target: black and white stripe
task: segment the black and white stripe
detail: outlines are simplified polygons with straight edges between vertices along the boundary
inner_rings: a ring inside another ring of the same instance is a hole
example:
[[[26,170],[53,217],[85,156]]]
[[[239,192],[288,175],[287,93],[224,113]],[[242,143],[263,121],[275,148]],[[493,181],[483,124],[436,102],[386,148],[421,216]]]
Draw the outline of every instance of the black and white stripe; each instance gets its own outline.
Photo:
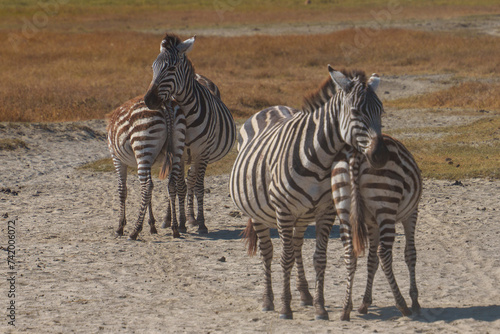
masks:
[[[127,166],[137,167],[138,175],[141,185],[141,205],[138,218],[133,231],[130,235],[130,239],[136,239],[141,230],[146,211],[149,210],[150,233],[157,233],[151,203],[151,196],[153,188],[153,182],[151,176],[151,168],[156,161],[163,161],[160,177],[166,177],[172,164],[172,143],[176,140],[171,132],[173,119],[173,106],[167,106],[161,110],[150,110],[145,104],[141,96],[127,102],[113,111],[109,116],[107,129],[108,135],[108,145],[118,177],[120,205],[120,213],[119,226],[115,233],[121,236],[126,225],[125,204],[127,193],[126,181],[127,175]]]
[[[382,104],[374,92],[379,78],[373,78],[367,83],[363,72],[343,73],[334,70],[329,66],[330,78],[315,95],[306,100],[304,111],[296,111],[287,107],[276,107],[265,109],[249,119],[240,131],[239,150],[230,179],[230,190],[234,203],[251,218],[247,230],[255,232],[259,240],[259,248],[263,258],[265,275],[264,310],[274,309],[271,273],[272,246],[268,228],[277,227],[283,247],[281,258],[284,280],[280,318],[292,318],[290,284],[290,275],[293,265],[296,261],[300,273],[298,285],[303,303],[311,303],[301,261],[301,248],[306,227],[312,221],[316,221],[317,237],[314,265],[316,270],[316,295],[314,301],[317,319],[328,319],[328,314],[324,307],[323,287],[328,236],[336,216],[331,193],[331,169],[335,156],[347,143],[362,152],[375,167],[382,167],[388,159],[388,152],[381,138],[381,122]],[[286,114],[292,115],[286,119],[279,116]],[[270,119],[276,119],[276,122],[266,122]],[[346,243],[350,242],[349,238],[344,238]]]
[[[189,221],[197,225],[200,233],[208,233],[205,223],[203,208],[204,188],[204,178],[207,165],[223,158],[230,150],[234,144],[236,135],[235,123],[229,110],[218,96],[218,89],[207,87],[197,81],[193,66],[185,54],[192,49],[195,37],[182,42],[176,35],[167,34],[161,44],[160,53],[153,64],[153,78],[145,98],[146,104],[153,109],[158,107],[165,101],[173,97],[183,111],[186,119],[186,125],[185,146],[183,152],[176,152],[184,155],[181,164],[181,171],[185,161],[191,165],[187,177],[188,211]],[[176,214],[174,204],[175,198],[171,189],[177,187],[176,181],[177,177],[183,177],[182,172],[179,176],[172,173],[169,184],[169,194],[171,194],[172,212],[171,216],[172,222],[176,222]],[[185,231],[186,218],[181,209],[179,220],[179,231]],[[196,195],[198,207],[197,216],[195,220],[193,200],[194,194]]]
[[[419,169],[412,155],[402,143],[391,137],[384,135],[384,141],[390,153],[388,162],[381,169],[375,169],[371,167],[363,155],[347,148],[338,155],[332,169],[332,193],[339,218],[344,230],[350,230],[349,224],[355,230],[363,231],[367,229],[370,244],[368,258],[368,275],[367,284],[362,304],[358,311],[365,314],[372,301],[372,288],[374,276],[380,261],[384,272],[388,280],[395,298],[397,308],[405,315],[411,314],[399,289],[392,270],[392,248],[395,236],[395,223],[401,221],[404,228],[406,240],[405,259],[410,275],[410,294],[412,301],[412,309],[417,312],[420,308],[415,275],[416,256],[415,241],[414,235],[418,212],[418,205],[422,191],[422,182]],[[356,260],[351,251],[346,248],[345,253],[348,269],[348,284],[342,317],[347,321],[352,308],[351,293],[352,283],[356,267]],[[358,244],[363,248],[363,241],[353,241],[354,245]],[[358,237],[358,233],[353,233],[354,240]]]

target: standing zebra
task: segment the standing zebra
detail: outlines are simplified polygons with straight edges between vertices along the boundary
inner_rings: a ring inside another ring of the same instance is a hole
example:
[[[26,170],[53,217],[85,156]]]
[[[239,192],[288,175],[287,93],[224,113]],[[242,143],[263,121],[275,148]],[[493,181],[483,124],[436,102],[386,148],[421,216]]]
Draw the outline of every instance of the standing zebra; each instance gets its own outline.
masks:
[[[304,111],[288,112],[294,115],[258,131],[248,132],[252,122],[258,122],[260,113],[264,115],[271,109],[291,109],[287,107],[275,107],[263,110],[248,120],[241,130],[242,136],[239,146],[239,153],[234,164],[230,180],[230,191],[234,203],[251,218],[247,227],[247,234],[256,233],[265,271],[264,310],[274,310],[271,276],[272,245],[269,229],[277,226],[283,248],[281,256],[284,282],[280,318],[289,319],[293,317],[291,308],[290,275],[295,260],[301,259],[301,248],[305,231],[309,222],[316,221],[317,237],[314,265],[316,270],[316,295],[314,301],[317,319],[329,319],[324,306],[323,289],[327,241],[335,216],[331,192],[331,168],[336,154],[347,144],[354,147],[364,154],[373,167],[382,167],[388,159],[388,152],[381,136],[381,122],[382,104],[374,90],[379,82],[377,77],[367,83],[363,72],[341,73],[328,66],[331,79],[326,82],[319,91],[306,100]],[[308,303],[307,281],[298,283],[303,302]],[[343,236],[343,241],[347,243],[351,240]],[[302,264],[298,263],[298,269],[303,271]]]
[[[127,192],[126,180],[127,176],[127,166],[137,167],[139,179],[141,184],[141,205],[138,218],[133,231],[128,238],[135,240],[142,229],[143,221],[147,210],[149,210],[149,219],[150,231],[153,235],[157,232],[151,204],[151,198],[153,187],[153,182],[151,178],[151,168],[154,162],[163,158],[163,164],[160,174],[160,178],[166,177],[172,164],[173,139],[170,130],[173,126],[173,113],[171,104],[167,106],[162,110],[149,110],[140,96],[127,102],[116,109],[109,115],[107,128],[108,136],[108,145],[117,174],[119,183],[120,213],[119,226],[116,232],[119,236],[123,235],[123,229],[126,224],[125,203]]]
[[[147,106],[154,109],[170,98],[174,98],[183,111],[186,119],[185,148],[175,154],[183,155],[182,162],[186,161],[191,164],[188,176],[187,186],[188,192],[188,205],[190,221],[198,225],[200,234],[208,232],[205,222],[203,209],[204,179],[207,164],[220,160],[229,152],[235,142],[236,130],[235,123],[229,110],[217,95],[213,94],[210,90],[196,80],[193,65],[186,55],[193,47],[195,37],[182,42],[177,35],[167,34],[161,43],[160,53],[153,64],[153,79],[144,98]],[[169,185],[169,194],[176,186],[176,177],[184,177],[172,173]],[[171,196],[172,212],[172,223],[176,222],[175,197]],[[196,220],[194,217],[193,202],[193,191],[196,194],[198,209]],[[185,231],[185,217],[181,214],[179,220],[179,231]]]
[[[402,143],[384,134],[384,142],[390,153],[389,159],[385,166],[379,169],[373,169],[365,158],[354,150],[345,148],[336,158],[332,170],[332,193],[337,212],[342,225],[352,225],[354,250],[355,254],[363,252],[366,227],[367,227],[370,242],[368,260],[368,273],[367,284],[362,304],[358,311],[365,314],[372,301],[372,288],[374,276],[379,264],[379,257],[384,272],[388,280],[395,298],[397,308],[405,315],[411,314],[399,289],[392,270],[392,248],[395,236],[395,223],[400,220],[404,227],[406,240],[405,259],[410,275],[410,294],[412,301],[412,309],[417,312],[420,308],[418,301],[418,293],[415,276],[416,254],[414,235],[418,212],[418,205],[422,191],[422,183],[419,169],[412,155]],[[348,320],[352,308],[351,293],[352,286],[348,285],[347,297],[344,306],[343,320]],[[354,264],[349,271],[349,277],[348,282],[352,282],[357,263],[354,258],[346,261]],[[352,256],[354,253],[346,251],[346,256]],[[359,234],[354,230],[358,230],[362,233],[360,241]]]

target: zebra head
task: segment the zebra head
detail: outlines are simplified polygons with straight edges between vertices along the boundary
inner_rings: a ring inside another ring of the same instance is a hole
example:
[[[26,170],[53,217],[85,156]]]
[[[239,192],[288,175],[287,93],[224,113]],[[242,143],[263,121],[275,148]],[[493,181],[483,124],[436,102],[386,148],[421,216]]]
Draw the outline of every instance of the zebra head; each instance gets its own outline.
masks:
[[[185,55],[192,49],[196,36],[182,42],[177,35],[167,34],[160,44],[160,52],[152,66],[153,72],[153,78],[144,98],[147,107],[151,109],[156,109],[160,108],[163,102],[179,94],[184,89],[186,78],[185,72],[188,61]]]
[[[350,78],[342,73],[333,69],[329,64],[328,69],[331,77],[336,86],[340,105],[338,109],[339,113],[338,116],[340,135],[345,142],[353,147],[366,156],[371,166],[375,168],[380,168],[384,166],[389,158],[389,152],[382,138],[381,125],[381,115],[383,111],[383,106],[375,92],[381,79],[375,73],[366,83],[364,77],[361,73]]]

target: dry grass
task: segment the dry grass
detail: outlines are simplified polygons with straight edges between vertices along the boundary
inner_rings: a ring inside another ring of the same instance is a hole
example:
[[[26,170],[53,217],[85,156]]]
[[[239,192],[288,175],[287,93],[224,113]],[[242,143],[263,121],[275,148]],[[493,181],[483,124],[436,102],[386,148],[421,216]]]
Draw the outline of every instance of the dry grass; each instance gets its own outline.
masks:
[[[474,81],[468,81],[459,84],[448,89],[417,96],[410,97],[393,101],[388,101],[385,105],[387,106],[401,108],[416,108],[414,107],[429,108],[443,107],[452,108],[461,108],[477,110],[500,110],[500,101],[499,97],[500,87],[500,83],[486,83]]]
[[[432,178],[456,180],[473,177],[500,178],[500,117],[482,119],[470,125],[447,127],[434,127],[415,129],[403,129],[388,132],[398,138],[398,134],[411,132],[418,135],[410,139],[402,140],[414,156],[422,171],[424,177]]]
[[[15,150],[19,148],[28,148],[27,144],[23,141],[19,139],[7,138],[3,138],[1,139],[0,140],[0,151],[10,151]]]
[[[346,30],[324,35],[299,36],[199,37],[191,56],[198,72],[205,74],[218,84],[225,102],[237,117],[246,117],[267,106],[278,104],[300,107],[304,93],[313,89],[327,76],[326,67],[328,63],[336,67],[347,66],[386,75],[428,73],[431,67],[433,73],[451,73],[466,77],[488,77],[500,72],[500,64],[496,57],[500,52],[500,44],[494,36],[467,36],[450,33],[436,33],[391,29],[379,31],[362,50],[346,56],[341,47],[355,42],[357,30]],[[109,32],[77,33],[44,32],[37,35],[20,50],[6,47],[0,49],[2,80],[0,84],[0,121],[60,121],[102,118],[111,110],[130,98],[145,92],[151,78],[150,65],[157,55],[160,36],[133,32]],[[7,33],[0,34],[0,43],[7,43]]]
[[[314,1],[309,5],[304,5],[304,0],[290,0],[268,1],[264,0],[248,1],[229,1],[171,0],[167,2],[161,2],[157,0],[110,0],[106,1],[98,0],[91,1],[71,0],[50,9],[55,12],[50,15],[50,21],[45,29],[63,31],[91,31],[107,29],[122,30],[160,30],[176,28],[198,28],[214,26],[227,27],[238,25],[307,23],[316,24],[336,22],[351,22],[372,21],[379,12],[391,10],[390,21],[404,21],[420,19],[448,18],[491,14],[500,10],[500,6],[495,0],[483,0],[441,1],[425,0],[411,1],[363,0],[341,1]],[[25,0],[15,3],[8,0],[0,0],[0,27],[16,29],[23,25],[22,18],[30,18],[41,9],[38,0]]]

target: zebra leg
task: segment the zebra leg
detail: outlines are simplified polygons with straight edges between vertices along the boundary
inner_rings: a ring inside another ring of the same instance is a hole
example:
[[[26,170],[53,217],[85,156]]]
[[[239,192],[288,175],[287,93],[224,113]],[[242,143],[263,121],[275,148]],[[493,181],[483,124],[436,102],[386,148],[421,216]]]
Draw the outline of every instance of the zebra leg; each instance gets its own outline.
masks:
[[[197,212],[196,224],[198,225],[198,234],[205,234],[209,232],[205,224],[204,211],[204,191],[205,193],[204,184],[204,178],[207,166],[208,158],[202,160],[202,162],[198,165],[196,177],[195,191],[197,202],[198,209]]]
[[[172,227],[171,226],[171,216],[172,218],[171,211],[171,203],[170,194],[167,203],[166,215],[163,222],[163,223],[161,227],[164,228]],[[170,181],[169,182],[170,184]]]
[[[139,165],[138,168],[139,179],[141,184],[141,205],[138,218],[135,226],[133,232],[129,235],[129,239],[136,240],[138,234],[142,231],[143,223],[147,208],[150,204],[151,200],[151,196],[153,188],[153,183],[151,177],[151,173],[150,166],[143,166]]]
[[[394,221],[386,219],[380,226],[380,245],[378,249],[378,255],[383,270],[390,285],[396,302],[396,306],[404,316],[409,316],[411,313],[400,291],[395,278],[392,267],[392,248],[395,237],[395,230]]]
[[[344,259],[347,271],[347,280],[346,293],[343,304],[343,308],[340,319],[344,321],[350,321],[350,313],[353,307],[352,298],[352,290],[353,282],[357,264],[357,259],[354,254],[352,241],[351,228],[348,220],[343,220],[341,217],[340,234],[344,249]]]
[[[309,291],[309,288],[304,269],[302,255],[302,248],[304,239],[304,235],[308,225],[304,225],[296,226],[294,229],[293,240],[295,261],[297,268],[297,289],[300,293],[301,299],[301,306],[309,305],[307,306],[313,305],[313,298]]]
[[[290,278],[292,269],[294,264],[294,253],[293,236],[294,226],[296,219],[291,215],[277,210],[277,224],[282,246],[282,250],[280,262],[282,268],[283,276],[282,306],[280,313],[280,319],[293,319],[293,313],[290,306],[291,302]]]
[[[273,255],[273,246],[270,235],[270,229],[265,225],[261,223],[254,221],[253,224],[259,241],[258,244],[260,255],[262,259],[263,263],[264,275],[264,285],[263,302],[262,311],[274,311],[274,296],[272,286],[271,267]]]
[[[404,228],[406,241],[405,252],[405,261],[408,267],[410,278],[410,296],[412,300],[412,311],[419,312],[421,308],[418,302],[418,291],[416,281],[415,271],[417,255],[415,245],[415,238],[414,240],[416,223],[418,214],[416,209],[412,214],[407,220],[403,221]]]
[[[374,221],[375,225],[367,224],[370,245],[369,250],[367,261],[367,282],[363,299],[362,303],[358,310],[359,313],[363,314],[367,314],[368,308],[372,303],[372,292],[374,277],[378,268],[379,264],[379,260],[377,254],[377,250],[379,243],[379,231],[378,227]]]
[[[156,234],[158,233],[156,228],[155,225],[156,222],[153,213],[152,206],[152,202],[151,199],[148,207],[149,215],[148,225],[149,223],[150,227],[150,234]]]
[[[196,179],[197,174],[196,176],[197,171],[195,165],[191,165],[188,171],[187,180],[187,222],[192,226],[196,226],[197,222],[194,213],[194,191]]]
[[[175,203],[176,199],[177,191],[177,172],[171,174],[171,176],[169,180],[168,190],[169,194],[169,203],[170,203],[169,207],[171,210],[171,223],[172,233],[174,238],[178,238],[180,237],[178,224],[177,219]]]
[[[119,225],[116,231],[116,235],[123,236],[124,232],[124,228],[126,224],[126,209],[125,211],[127,192],[127,188],[126,184],[127,178],[127,166],[121,162],[118,158],[113,157],[113,163],[118,176],[118,188],[120,204],[120,212]]]
[[[326,255],[330,232],[334,222],[335,216],[330,217],[323,217],[323,219],[317,221],[316,226],[316,249],[313,257],[316,274],[316,288],[314,301],[314,305],[316,309],[316,320],[329,320],[328,312],[326,310],[324,306],[324,279],[327,261],[327,257]]]
[[[185,201],[187,189],[184,174],[184,164],[181,160],[180,166],[180,170],[179,175],[177,181],[177,195],[179,206],[179,232],[183,233],[187,233],[186,224],[186,220]]]

